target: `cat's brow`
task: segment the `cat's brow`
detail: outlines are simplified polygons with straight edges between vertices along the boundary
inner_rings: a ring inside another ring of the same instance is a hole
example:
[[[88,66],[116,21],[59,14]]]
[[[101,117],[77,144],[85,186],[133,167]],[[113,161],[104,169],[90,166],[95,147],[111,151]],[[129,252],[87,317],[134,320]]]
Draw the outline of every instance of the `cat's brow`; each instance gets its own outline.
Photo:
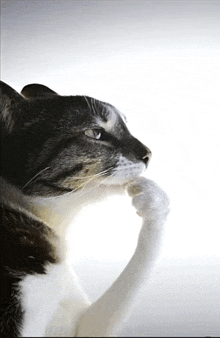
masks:
[[[108,132],[112,131],[115,125],[117,124],[118,118],[117,112],[116,112],[112,109],[108,111],[108,114],[106,118],[107,118],[107,121],[104,121],[100,118],[97,119],[97,123]]]

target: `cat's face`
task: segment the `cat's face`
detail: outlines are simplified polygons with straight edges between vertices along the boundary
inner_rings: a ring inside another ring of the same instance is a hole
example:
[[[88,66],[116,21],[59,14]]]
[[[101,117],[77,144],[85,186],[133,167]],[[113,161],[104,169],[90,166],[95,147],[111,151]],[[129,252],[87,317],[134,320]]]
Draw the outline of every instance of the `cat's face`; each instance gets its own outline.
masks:
[[[2,82],[1,132],[2,136],[2,175],[12,183],[19,187],[26,194],[45,196],[54,196],[82,188],[91,181],[95,180],[105,184],[122,184],[131,178],[140,175],[147,167],[151,154],[150,150],[129,133],[123,116],[117,109],[109,104],[84,96],[60,96],[45,86],[37,85],[26,86],[22,91],[22,96]]]

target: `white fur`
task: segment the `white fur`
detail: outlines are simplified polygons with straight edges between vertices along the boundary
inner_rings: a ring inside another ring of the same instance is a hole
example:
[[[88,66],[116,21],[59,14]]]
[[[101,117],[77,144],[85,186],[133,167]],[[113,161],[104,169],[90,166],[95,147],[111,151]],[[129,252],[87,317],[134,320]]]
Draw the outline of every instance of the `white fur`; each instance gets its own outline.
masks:
[[[45,275],[29,275],[20,282],[20,286],[22,295],[22,306],[25,311],[23,327],[21,336],[26,337],[59,336],[74,336],[75,334],[77,320],[81,312],[87,308],[90,304],[88,299],[81,289],[77,277],[66,263],[50,265],[47,266]]]
[[[20,283],[24,313],[24,321],[21,336],[25,337],[44,336],[65,337],[63,336],[97,337],[111,336],[117,334],[117,329],[129,313],[129,309],[135,298],[142,283],[147,279],[159,252],[164,223],[168,212],[168,199],[165,193],[153,182],[142,177],[133,178],[125,187],[132,199],[132,203],[143,220],[143,224],[140,233],[136,250],[130,261],[118,278],[102,296],[95,302],[91,304],[79,284],[77,277],[65,261],[65,254],[60,264],[48,265],[46,268],[47,274],[43,275],[38,274],[26,276]],[[17,196],[22,206],[31,210],[36,216],[41,218],[61,236],[60,245],[60,252],[64,251],[65,230],[72,218],[83,206],[102,199],[110,194],[120,193],[124,192],[124,187],[108,186],[101,185],[98,187],[91,184],[81,191],[61,197],[57,197],[44,199],[40,198],[26,200],[21,193],[17,195],[14,190],[8,193],[13,193],[14,203]]]
[[[114,127],[117,123],[118,117],[117,113],[110,107],[108,107],[108,113],[109,113],[107,122],[105,122],[99,118],[97,120],[98,124],[108,132],[111,132],[114,128]]]
[[[168,209],[169,201],[165,193],[153,182],[142,177],[133,180],[128,186],[128,192],[132,198],[133,203],[138,213],[142,215],[143,223],[140,233],[137,247],[134,254],[128,264],[118,278],[104,294],[104,295],[93,304],[82,317],[79,323],[78,337],[97,337],[112,336],[117,330],[117,328],[129,312],[129,309],[142,283],[147,279],[159,252],[163,230],[163,225],[168,213]],[[148,218],[149,212],[151,216]]]
[[[116,184],[121,185],[125,183],[129,180],[134,177],[136,177],[141,174],[146,170],[146,166],[145,165],[142,161],[135,163],[129,160],[125,157],[122,155],[120,155],[117,164],[116,168],[112,176],[107,180],[106,179],[106,184],[110,185],[112,184]]]
[[[108,106],[107,107],[108,113],[109,113],[107,122],[105,122],[99,118],[97,119],[97,123],[108,132],[112,133],[111,132],[117,124],[119,117],[119,115],[125,124],[127,123],[127,121],[125,115],[120,112],[119,110],[114,107],[114,110],[112,107]]]
[[[159,251],[163,229],[163,225],[168,212],[168,200],[166,194],[153,182],[140,177],[134,179],[128,184],[127,189],[129,194],[132,198],[132,202],[138,213],[143,219],[143,225],[139,237],[137,248],[132,258],[124,270],[118,278],[106,292],[94,303],[90,306],[86,297],[82,292],[75,277],[70,281],[71,277],[67,266],[63,265],[48,268],[48,276],[27,276],[22,285],[24,297],[24,305],[27,310],[24,328],[22,334],[28,336],[41,336],[45,335],[50,336],[64,336],[97,337],[110,336],[115,334],[119,325],[127,315],[130,307],[141,285],[148,277]],[[90,197],[87,192],[86,196],[92,198],[94,192],[90,192]],[[111,190],[109,186],[107,190]],[[46,332],[44,331],[47,325]],[[52,317],[54,311],[54,317]]]
[[[146,170],[146,167],[142,160],[136,163],[127,159],[127,158],[122,155],[120,155],[114,175],[115,177],[119,177],[121,178],[123,177],[127,178],[136,177],[141,174]]]

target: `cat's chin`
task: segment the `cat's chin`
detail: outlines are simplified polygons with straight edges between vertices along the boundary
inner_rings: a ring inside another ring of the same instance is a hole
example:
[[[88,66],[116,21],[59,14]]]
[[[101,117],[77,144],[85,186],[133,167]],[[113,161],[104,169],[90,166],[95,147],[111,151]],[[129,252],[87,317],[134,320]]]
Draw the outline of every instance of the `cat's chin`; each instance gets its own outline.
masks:
[[[137,176],[123,177],[112,177],[108,180],[106,180],[106,181],[102,183],[102,185],[111,186],[123,186],[125,185],[133,179],[138,176],[140,175],[135,175]]]
[[[106,181],[101,184],[104,185],[108,185],[106,186],[113,185],[123,185],[129,182],[133,177],[123,177],[125,178],[119,177],[110,177],[110,178],[106,180]]]

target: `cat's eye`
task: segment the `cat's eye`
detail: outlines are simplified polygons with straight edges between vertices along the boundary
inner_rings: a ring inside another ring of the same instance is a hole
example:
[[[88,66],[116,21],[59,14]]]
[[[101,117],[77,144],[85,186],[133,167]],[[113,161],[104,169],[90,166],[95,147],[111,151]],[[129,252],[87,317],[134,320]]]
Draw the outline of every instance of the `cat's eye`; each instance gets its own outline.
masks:
[[[91,138],[98,140],[101,138],[101,134],[102,135],[100,130],[96,129],[88,129],[84,131],[85,135]]]

